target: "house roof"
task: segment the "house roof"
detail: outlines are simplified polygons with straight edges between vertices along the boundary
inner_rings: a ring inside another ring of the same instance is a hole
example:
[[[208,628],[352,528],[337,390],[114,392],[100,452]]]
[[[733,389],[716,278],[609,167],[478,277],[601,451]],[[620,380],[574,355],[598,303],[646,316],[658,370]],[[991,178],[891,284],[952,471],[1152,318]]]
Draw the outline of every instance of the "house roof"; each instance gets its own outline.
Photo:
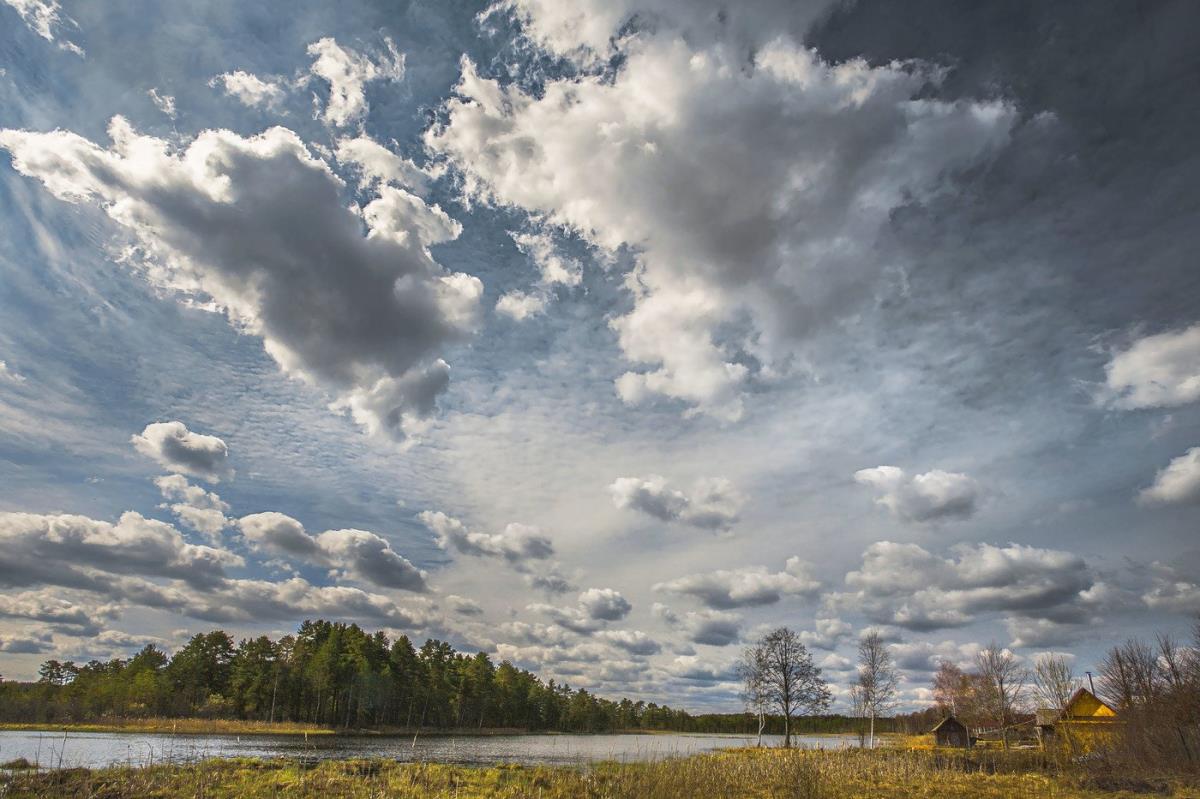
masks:
[[[1105,717],[1117,715],[1117,711],[1086,688],[1080,687],[1075,691],[1067,702],[1062,716],[1067,718],[1082,717]]]
[[[945,725],[951,723],[963,727],[962,723],[957,720],[954,716],[947,716],[937,723],[930,731],[931,733],[937,731]]]

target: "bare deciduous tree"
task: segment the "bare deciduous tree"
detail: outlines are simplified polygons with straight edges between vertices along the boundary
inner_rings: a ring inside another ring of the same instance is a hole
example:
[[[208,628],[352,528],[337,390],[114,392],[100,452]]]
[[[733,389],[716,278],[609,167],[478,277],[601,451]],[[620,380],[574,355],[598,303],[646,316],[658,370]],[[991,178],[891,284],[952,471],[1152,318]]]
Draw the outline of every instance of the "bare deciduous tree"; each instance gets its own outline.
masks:
[[[933,678],[933,694],[935,702],[942,709],[945,714],[956,716],[963,714],[965,710],[966,696],[970,686],[970,681],[968,676],[961,668],[947,660],[940,660]]]
[[[1158,654],[1149,644],[1137,639],[1129,639],[1124,643],[1109,650],[1098,669],[1102,695],[1121,710],[1149,702],[1156,696],[1158,685]]]
[[[1072,670],[1065,656],[1047,653],[1036,658],[1033,670],[1033,681],[1038,697],[1044,706],[1062,713],[1078,686],[1079,682]]]
[[[758,723],[758,746],[762,747],[762,736],[765,725],[766,714],[770,705],[771,699],[766,677],[767,663],[765,651],[761,643],[745,648],[736,666],[736,670],[742,685],[742,697],[747,708],[756,715]]]
[[[858,650],[858,671],[857,686],[861,694],[862,711],[870,717],[869,741],[872,748],[875,744],[874,730],[876,717],[885,713],[894,707],[898,682],[898,678],[893,660],[878,631],[871,630],[860,639]]]
[[[1021,706],[1029,676],[1028,670],[1019,663],[1011,652],[993,642],[975,656],[983,709],[1001,728],[1004,746],[1008,746],[1009,730]]]
[[[795,632],[785,627],[781,627],[767,634],[758,644],[763,652],[765,683],[771,702],[779,711],[784,719],[784,747],[791,747],[791,720],[794,715],[805,713],[811,714],[826,710],[833,699],[826,683],[821,676],[821,670],[813,664],[812,657]]]

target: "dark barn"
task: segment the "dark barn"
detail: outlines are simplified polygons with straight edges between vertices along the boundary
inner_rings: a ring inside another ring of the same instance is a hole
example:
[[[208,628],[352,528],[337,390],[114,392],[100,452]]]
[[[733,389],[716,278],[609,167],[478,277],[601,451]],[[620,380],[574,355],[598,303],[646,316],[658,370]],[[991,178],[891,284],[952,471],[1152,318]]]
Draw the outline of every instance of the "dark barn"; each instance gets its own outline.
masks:
[[[965,748],[969,747],[969,736],[967,728],[960,722],[952,716],[947,716],[930,731],[935,735],[937,745],[950,747]]]

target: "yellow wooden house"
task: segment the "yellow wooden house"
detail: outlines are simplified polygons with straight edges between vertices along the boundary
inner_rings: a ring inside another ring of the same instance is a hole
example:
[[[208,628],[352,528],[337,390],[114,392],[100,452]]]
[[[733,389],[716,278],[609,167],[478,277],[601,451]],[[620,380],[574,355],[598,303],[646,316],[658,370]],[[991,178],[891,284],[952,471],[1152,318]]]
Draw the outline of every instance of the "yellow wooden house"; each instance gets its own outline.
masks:
[[[1120,721],[1116,710],[1085,688],[1079,688],[1070,698],[1061,712],[1050,710],[1039,710],[1037,714],[1038,735],[1044,744],[1059,743],[1085,749],[1090,749],[1113,733]]]

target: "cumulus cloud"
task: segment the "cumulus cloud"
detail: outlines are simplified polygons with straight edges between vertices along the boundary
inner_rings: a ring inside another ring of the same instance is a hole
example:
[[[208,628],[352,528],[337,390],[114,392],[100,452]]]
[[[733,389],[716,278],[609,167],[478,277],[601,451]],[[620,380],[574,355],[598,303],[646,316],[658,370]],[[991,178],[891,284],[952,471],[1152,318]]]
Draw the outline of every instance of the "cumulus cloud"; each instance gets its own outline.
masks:
[[[28,28],[47,41],[54,42],[61,29],[65,27],[77,27],[75,21],[64,15],[58,0],[2,0],[16,11]],[[69,41],[58,38],[58,46],[62,49],[80,56],[86,55],[81,47]]]
[[[528,256],[539,270],[539,283],[544,286],[562,285],[569,286],[578,285],[582,280],[582,265],[576,260],[562,255],[550,234],[544,231],[540,232],[510,233],[519,250]]]
[[[597,637],[633,655],[640,656],[649,656],[661,652],[661,644],[641,631],[619,630],[607,630],[597,633]]]
[[[643,478],[622,477],[615,480],[608,488],[616,507],[640,511],[660,520],[670,522],[677,521],[706,530],[729,530],[738,520],[740,511],[745,501],[730,481],[722,478],[700,478],[689,492],[674,488],[661,476],[651,475]]]
[[[409,159],[403,158],[363,133],[353,138],[345,137],[338,140],[335,154],[339,163],[355,167],[360,173],[360,188],[366,189],[382,184],[390,184],[411,190],[424,195],[430,175]]]
[[[220,87],[225,95],[233,98],[247,107],[264,107],[270,109],[277,109],[287,94],[287,83],[281,79],[272,77],[265,80],[251,73],[241,70],[236,70],[215,76],[207,84],[213,88]]]
[[[925,641],[917,642],[900,642],[891,644],[887,647],[892,654],[897,666],[903,670],[925,673],[936,671],[942,661],[948,662],[965,669],[973,668],[975,656],[981,648],[978,643],[958,643],[948,640],[938,642]]]
[[[560,568],[557,564],[547,569],[541,570],[535,573],[524,574],[523,580],[528,587],[553,595],[566,594],[576,589],[571,580],[561,573]]]
[[[521,24],[526,35],[539,46],[557,56],[571,59],[586,68],[609,57],[623,41],[635,37],[644,37],[657,30],[681,31],[688,39],[704,41],[719,33],[748,46],[786,34],[800,39],[810,25],[830,4],[829,0],[808,0],[799,4],[793,0],[748,0],[735,4],[713,0],[497,0],[480,17],[485,20],[493,15],[509,14]]]
[[[619,620],[627,616],[632,608],[631,604],[618,592],[609,588],[591,588],[580,594],[578,598],[579,605],[589,618],[597,620],[610,621]]]
[[[544,560],[554,556],[554,548],[549,538],[541,534],[538,528],[517,523],[509,523],[502,532],[493,534],[471,531],[460,521],[441,512],[424,511],[417,516],[435,535],[438,546],[444,550],[479,557],[500,558],[520,568],[526,568],[530,561]]]
[[[348,619],[361,623],[369,622],[406,629],[424,626],[434,620],[427,607],[402,606],[387,597],[347,586],[315,586],[303,579],[297,577],[279,582],[248,579],[228,581],[217,591],[190,596],[180,610],[190,616],[212,622],[235,622],[292,621],[298,618]]]
[[[425,579],[426,575],[409,561],[394,551],[386,540],[371,532],[353,529],[325,531],[317,536],[317,544],[329,560],[352,577],[370,582],[381,587],[418,592],[428,591]]]
[[[14,633],[12,634],[0,633],[0,652],[12,654],[39,654],[53,650],[53,640],[50,634],[42,632]]]
[[[785,370],[800,342],[859,303],[889,258],[874,253],[878,235],[896,208],[950,190],[954,174],[979,164],[1005,143],[1018,114],[1004,102],[942,101],[920,96],[942,73],[921,64],[828,63],[787,37],[759,42],[748,52],[725,41],[688,38],[669,24],[657,32],[621,41],[621,59],[613,71],[547,80],[536,95],[480,75],[472,61],[464,59],[455,97],[445,104],[445,122],[428,131],[426,143],[459,170],[469,198],[520,209],[546,224],[577,231],[588,244],[607,254],[627,247],[636,253],[636,266],[625,281],[633,308],[610,322],[627,360],[641,365],[618,378],[615,390],[631,405],[661,395],[724,420],[741,418],[743,389],[758,373]],[[551,3],[516,3],[531,30],[549,17],[562,19]],[[608,12],[589,3],[585,13],[570,17],[589,27],[587,13],[599,13],[596,30],[610,30]]]
[[[1193,616],[1200,616],[1200,582],[1194,575],[1186,574],[1174,566],[1155,561],[1152,565],[1152,582],[1142,595],[1141,599],[1148,608]]]
[[[385,37],[386,52],[375,57],[340,46],[333,37],[325,37],[309,45],[307,53],[315,59],[310,69],[312,75],[326,82],[329,88],[329,95],[322,117],[329,124],[340,127],[357,122],[366,115],[368,108],[365,92],[365,84],[374,80],[400,81],[405,75],[405,56],[397,50],[392,40]]]
[[[528,318],[542,313],[547,303],[547,299],[544,295],[526,293],[519,290],[515,290],[506,293],[499,298],[495,307],[497,312],[516,321],[522,321]]]
[[[808,647],[830,651],[835,650],[841,642],[852,634],[853,628],[850,624],[839,618],[827,617],[819,617],[813,620],[813,629],[801,631],[800,636],[803,643]]]
[[[591,588],[579,594],[576,607],[564,608],[546,604],[531,604],[528,609],[543,614],[565,629],[579,633],[592,633],[604,627],[608,622],[621,620],[627,616],[632,609],[632,605],[618,592],[612,589]]]
[[[308,534],[301,523],[295,519],[279,512],[264,512],[244,516],[237,521],[238,527],[244,537],[251,546],[257,549],[292,558],[307,560],[318,559],[322,554],[315,538]]]
[[[483,607],[477,602],[469,598],[451,594],[446,597],[446,602],[455,613],[466,616],[478,616],[484,613]]]
[[[687,614],[681,621],[681,626],[690,641],[694,643],[721,647],[736,643],[740,638],[741,617],[736,614],[720,611],[702,611]]]
[[[1106,380],[1104,400],[1113,407],[1125,409],[1176,407],[1200,400],[1200,322],[1183,330],[1152,335],[1138,339],[1126,349],[1115,353],[1106,366]]]
[[[652,590],[695,597],[708,607],[715,609],[729,609],[774,604],[785,596],[814,596],[820,587],[820,582],[810,577],[808,565],[794,557],[788,560],[784,572],[771,573],[764,567],[750,567],[733,570],[718,570],[706,573],[692,574],[654,585]]]
[[[174,474],[155,478],[155,483],[164,498],[172,502],[168,507],[176,514],[182,524],[206,536],[215,541],[219,540],[221,531],[230,524],[225,514],[231,508],[217,494],[191,484],[182,475]]]
[[[1148,505],[1196,503],[1200,501],[1200,447],[1189,448],[1185,454],[1175,458],[1164,468],[1158,472],[1152,485],[1142,490],[1138,496],[1138,502]]]
[[[178,149],[166,141],[138,134],[119,116],[110,125],[113,146],[107,150],[71,132],[0,131],[0,147],[11,151],[16,171],[39,180],[57,198],[74,203],[93,202],[132,235],[137,247],[126,256],[151,282],[223,312],[239,330],[261,337],[265,348],[286,374],[319,384],[335,392],[335,408],[349,412],[364,428],[400,439],[422,430],[449,378],[449,369],[436,350],[471,331],[482,286],[474,276],[447,273],[430,255],[428,246],[455,238],[461,227],[440,209],[401,189],[385,185],[365,207],[345,207],[342,182],[289,130],[277,126],[249,139],[225,130],[208,130]]]
[[[880,466],[855,472],[855,482],[875,488],[880,494],[877,503],[884,506],[897,518],[909,522],[929,522],[954,518],[968,518],[975,513],[981,497],[981,490],[977,482],[965,474],[934,470],[909,477],[901,468],[893,466]]]
[[[352,529],[332,530],[311,537],[297,520],[276,511],[243,516],[237,524],[247,542],[254,548],[340,570],[347,576],[385,588],[421,592],[427,591],[426,574],[393,550],[386,540],[372,532]]]
[[[119,604],[106,604],[85,606],[74,603],[45,591],[27,591],[9,595],[0,595],[0,617],[30,621],[46,624],[54,631],[73,636],[94,636],[100,633],[105,623],[115,618],[119,613]]]
[[[987,613],[1001,613],[1017,619],[1048,619],[1065,624],[1082,624],[1092,620],[1104,604],[1105,594],[1092,569],[1082,557],[1066,552],[1013,544],[1002,547],[986,544],[957,546],[950,557],[940,557],[915,544],[904,544],[882,541],[871,545],[864,553],[861,567],[845,575],[850,592],[829,594],[826,598],[827,607],[863,613],[873,622],[922,632],[966,625]]]
[[[153,459],[172,472],[194,476],[215,483],[234,474],[228,463],[228,447],[223,440],[215,436],[193,433],[181,421],[150,423],[141,433],[132,437],[131,442],[138,452]]]
[[[134,575],[170,578],[198,587],[210,587],[223,581],[227,567],[244,565],[242,559],[231,553],[211,547],[189,544],[174,527],[131,511],[123,514],[116,524],[74,515],[49,515],[22,513],[0,513],[0,587],[22,587],[42,584],[99,591],[107,590],[113,583],[112,575]]]

